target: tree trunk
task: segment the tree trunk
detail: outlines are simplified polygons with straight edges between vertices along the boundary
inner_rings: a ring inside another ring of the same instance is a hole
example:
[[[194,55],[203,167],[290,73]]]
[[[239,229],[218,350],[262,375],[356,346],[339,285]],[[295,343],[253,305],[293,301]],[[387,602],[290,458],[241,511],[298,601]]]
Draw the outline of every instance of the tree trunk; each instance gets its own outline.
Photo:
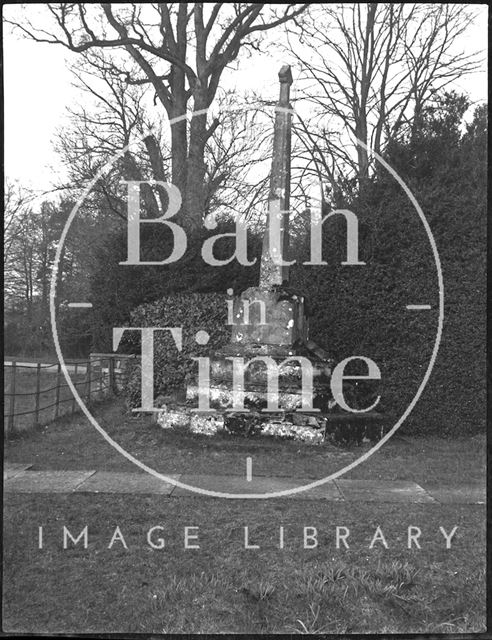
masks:
[[[170,106],[167,110],[168,116],[171,122],[171,146],[172,168],[172,184],[178,188],[181,194],[183,204],[178,216],[183,223],[187,217],[185,206],[185,200],[187,177],[188,128],[187,121],[187,106],[189,95],[186,90],[185,75],[183,70],[176,65],[172,65],[169,82],[172,99]],[[181,45],[180,56],[184,61],[186,53],[186,38]]]
[[[356,125],[356,135],[357,139],[364,143],[365,147],[360,144],[357,144],[358,170],[358,174],[359,192],[361,193],[368,179],[369,167],[369,163],[367,147],[367,124],[364,116],[361,116]]]
[[[186,182],[187,137],[187,125],[186,118],[171,125],[171,144],[172,166],[172,183],[179,189],[184,202],[185,198]],[[172,118],[177,116],[170,116]]]
[[[204,156],[207,137],[207,113],[194,115],[190,124],[190,137],[186,171],[186,192],[183,201],[186,227],[192,232],[201,227],[205,212],[205,165]],[[208,104],[205,90],[201,89],[194,95],[194,113],[198,112],[207,108]]]

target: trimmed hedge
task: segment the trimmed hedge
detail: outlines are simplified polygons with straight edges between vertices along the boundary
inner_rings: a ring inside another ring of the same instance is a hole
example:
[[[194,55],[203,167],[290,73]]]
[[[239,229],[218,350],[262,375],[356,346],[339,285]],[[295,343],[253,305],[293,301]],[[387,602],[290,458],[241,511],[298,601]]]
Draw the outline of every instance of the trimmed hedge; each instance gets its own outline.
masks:
[[[182,327],[183,347],[182,352],[178,351],[170,332],[156,332],[154,339],[154,396],[164,395],[184,389],[186,374],[196,371],[197,363],[190,358],[209,355],[211,350],[217,349],[229,341],[230,329],[227,324],[227,314],[226,295],[218,293],[178,293],[171,296],[167,296],[158,301],[138,306],[131,314],[130,326],[149,327]],[[141,406],[141,366],[137,365],[129,375],[125,393],[128,402],[131,407]],[[140,337],[138,332],[126,332],[126,349],[140,354]],[[194,339],[198,330],[206,331],[211,336],[207,345],[198,345]]]

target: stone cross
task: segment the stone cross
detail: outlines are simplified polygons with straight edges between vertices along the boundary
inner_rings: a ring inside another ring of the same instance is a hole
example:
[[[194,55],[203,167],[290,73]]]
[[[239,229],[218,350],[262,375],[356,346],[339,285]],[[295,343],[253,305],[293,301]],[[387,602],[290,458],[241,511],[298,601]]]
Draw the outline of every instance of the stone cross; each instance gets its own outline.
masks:
[[[292,81],[291,67],[286,65],[281,68],[279,73],[280,87],[280,96],[276,108],[272,162],[268,205],[267,224],[264,235],[260,271],[260,287],[267,289],[274,285],[281,285],[289,280],[288,266],[279,264],[280,260],[287,261],[289,249],[289,216],[290,192],[290,172],[292,109],[289,100]]]

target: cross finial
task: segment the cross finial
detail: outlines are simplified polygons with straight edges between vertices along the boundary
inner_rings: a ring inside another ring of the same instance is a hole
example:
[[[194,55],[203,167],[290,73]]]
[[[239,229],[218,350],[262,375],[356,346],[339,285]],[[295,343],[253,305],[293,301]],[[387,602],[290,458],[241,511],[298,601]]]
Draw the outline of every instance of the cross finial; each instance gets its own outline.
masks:
[[[279,74],[280,87],[279,106],[288,107],[289,105],[290,91],[290,87],[293,81],[292,76],[291,69],[290,65],[285,65],[280,69]]]
[[[281,84],[286,84],[291,85],[293,81],[292,76],[291,69],[290,65],[284,65],[280,70],[278,76],[279,74],[279,79]]]

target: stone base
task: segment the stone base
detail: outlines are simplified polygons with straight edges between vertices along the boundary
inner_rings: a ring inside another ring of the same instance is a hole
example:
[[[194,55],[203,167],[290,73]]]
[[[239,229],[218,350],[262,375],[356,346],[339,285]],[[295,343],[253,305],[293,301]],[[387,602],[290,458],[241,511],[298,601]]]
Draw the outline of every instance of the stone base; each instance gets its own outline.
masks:
[[[242,376],[234,377],[234,365],[230,355],[220,359],[216,354],[211,360],[209,386],[202,391],[208,394],[210,406],[215,409],[223,410],[238,406],[236,397],[240,392],[245,408],[267,409],[269,396],[277,379],[278,381],[278,403],[279,411],[293,411],[305,407],[302,402],[303,382],[306,392],[310,389],[303,377],[303,367],[310,366],[312,375],[312,409],[328,411],[332,402],[332,396],[330,386],[331,362],[307,358],[308,362],[299,361],[295,355],[286,357],[278,356],[255,360],[255,356],[242,356]],[[186,402],[197,407],[200,394],[200,385],[195,377],[189,377],[186,392]],[[272,380],[268,386],[268,370],[271,366]]]
[[[212,383],[226,384],[232,387],[233,379],[234,362],[233,358],[242,358],[244,363],[244,381],[246,385],[266,386],[268,377],[267,363],[270,363],[279,367],[279,383],[281,387],[290,386],[300,388],[303,374],[302,362],[296,353],[284,355],[261,354],[253,355],[226,355],[222,358],[218,352],[210,360],[210,375]],[[303,355],[311,363],[314,387],[329,386],[332,367],[330,361],[323,361]]]
[[[378,442],[387,430],[383,416],[350,416],[331,413],[319,413],[311,414],[294,412],[281,412],[274,414],[257,411],[236,412],[223,410],[210,414],[200,414],[185,405],[175,405],[168,407],[163,407],[162,411],[154,415],[155,422],[163,429],[212,436],[220,433],[245,437],[268,436],[298,440],[312,444],[329,443],[339,446],[359,445],[364,442]]]
[[[268,367],[279,367],[272,371],[278,379],[278,414],[295,412],[307,408],[307,403],[302,403],[303,377],[303,366],[310,368],[312,375],[312,410],[327,412],[334,406],[330,388],[330,380],[333,362],[325,351],[309,340],[305,296],[285,286],[249,288],[233,301],[233,323],[230,343],[210,355],[210,378],[208,388],[203,391],[208,394],[210,408],[225,413],[242,407],[236,396],[241,392],[244,410],[260,411],[268,408],[270,389],[268,385]],[[195,376],[189,376],[187,380],[186,403],[191,409],[198,408],[200,393],[200,383]],[[244,368],[234,380],[233,357],[242,358]]]
[[[230,387],[225,386],[214,386],[209,388],[209,403],[211,408],[218,410],[232,410],[234,405],[234,395]],[[258,389],[242,392],[244,406],[246,410],[250,408],[260,410],[267,407],[269,394],[266,390]],[[279,414],[283,411],[294,411],[301,408],[301,396],[295,389],[291,392],[279,391],[278,398]],[[190,385],[187,388],[186,400],[190,405],[198,407],[199,387]]]
[[[155,423],[165,430],[186,431],[196,434],[211,436],[221,433],[243,437],[250,437],[259,435],[293,439],[312,444],[321,444],[325,438],[325,420],[306,416],[298,416],[290,415],[286,421],[286,416],[277,416],[256,412],[226,412],[203,415],[192,411],[186,406],[175,406],[171,408],[164,407],[161,412],[155,414]]]

